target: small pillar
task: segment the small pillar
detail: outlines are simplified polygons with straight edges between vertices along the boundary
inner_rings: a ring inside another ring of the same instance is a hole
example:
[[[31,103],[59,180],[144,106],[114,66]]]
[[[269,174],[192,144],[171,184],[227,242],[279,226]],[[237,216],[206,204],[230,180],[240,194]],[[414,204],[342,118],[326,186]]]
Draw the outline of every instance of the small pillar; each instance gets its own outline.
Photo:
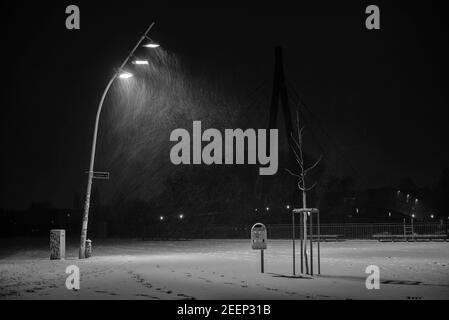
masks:
[[[63,229],[54,229],[50,230],[50,259],[53,260],[64,260],[65,258],[65,230]]]
[[[85,259],[86,258],[88,258],[92,256],[92,241],[88,239],[87,241],[86,239]]]

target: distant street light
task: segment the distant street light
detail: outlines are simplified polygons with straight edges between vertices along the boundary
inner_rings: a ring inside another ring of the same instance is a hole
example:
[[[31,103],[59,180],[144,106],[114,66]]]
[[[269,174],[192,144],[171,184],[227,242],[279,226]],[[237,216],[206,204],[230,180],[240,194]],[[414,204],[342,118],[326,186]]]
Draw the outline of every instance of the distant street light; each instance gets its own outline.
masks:
[[[290,209],[290,205],[287,205],[286,208],[288,211]]]
[[[266,211],[269,211],[271,209],[268,207],[266,207]]]
[[[132,74],[128,72],[124,72],[123,69],[138,48],[145,39],[149,39],[147,35],[153,27],[155,23],[153,22],[147,29],[144,34],[123,62],[120,67],[114,74],[108,83],[104,91],[99,104],[96,116],[93,139],[88,177],[86,196],[83,217],[81,232],[80,248],[79,253],[79,259],[85,259],[85,254],[87,235],[88,219],[91,193],[93,176],[94,176],[94,166],[97,136],[100,116],[104,100],[109,90],[116,78],[125,79],[132,77]],[[155,46],[151,46],[148,48],[155,48]]]
[[[431,214],[430,217],[432,219],[434,219],[434,214]]]
[[[183,217],[183,214],[180,214],[179,217],[181,219],[183,219],[184,215]]]
[[[164,220],[164,216],[160,216],[160,220],[163,221]]]
[[[132,64],[137,65],[147,65],[149,64],[148,60],[136,60],[132,62]]]

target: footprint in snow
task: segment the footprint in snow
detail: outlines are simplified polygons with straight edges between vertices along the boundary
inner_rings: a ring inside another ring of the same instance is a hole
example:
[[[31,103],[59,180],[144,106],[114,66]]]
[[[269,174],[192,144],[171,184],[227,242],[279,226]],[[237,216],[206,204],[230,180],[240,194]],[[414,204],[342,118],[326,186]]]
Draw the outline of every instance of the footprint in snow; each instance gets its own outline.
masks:
[[[145,294],[136,294],[133,296],[142,297],[147,297],[153,299],[160,299],[159,297],[155,297]]]
[[[195,299],[197,298],[193,297],[183,294],[177,294],[177,296],[185,298],[183,299],[186,300],[197,300]]]

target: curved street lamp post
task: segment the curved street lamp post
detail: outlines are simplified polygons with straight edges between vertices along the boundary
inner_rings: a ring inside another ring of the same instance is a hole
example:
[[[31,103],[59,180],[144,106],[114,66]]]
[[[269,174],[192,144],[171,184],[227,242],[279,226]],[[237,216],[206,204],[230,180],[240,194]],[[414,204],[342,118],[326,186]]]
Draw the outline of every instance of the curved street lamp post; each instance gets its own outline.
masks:
[[[88,177],[86,196],[83,216],[81,232],[79,259],[85,259],[85,254],[87,235],[88,217],[89,213],[92,182],[94,174],[94,166],[96,146],[97,137],[100,115],[105,98],[112,84],[117,77],[124,79],[132,77],[132,74],[123,71],[123,69],[140,45],[145,39],[148,39],[152,42],[144,47],[153,48],[157,48],[159,45],[151,41],[147,35],[156,23],[152,22],[138,42],[110,80],[105,89],[101,98],[96,116],[93,139]],[[140,65],[144,63],[136,63]]]

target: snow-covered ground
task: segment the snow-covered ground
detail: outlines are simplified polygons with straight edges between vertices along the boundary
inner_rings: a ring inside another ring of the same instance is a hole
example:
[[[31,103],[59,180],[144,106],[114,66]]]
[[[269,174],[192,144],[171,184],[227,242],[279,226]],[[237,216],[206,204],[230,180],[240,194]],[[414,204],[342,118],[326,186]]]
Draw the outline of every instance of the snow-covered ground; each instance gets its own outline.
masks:
[[[67,251],[67,260],[50,262],[48,246],[37,246],[1,252],[0,257],[0,299],[7,299],[449,299],[449,243],[381,243],[373,241],[354,241],[321,243],[321,266],[322,275],[311,278],[292,277],[292,257],[291,240],[270,240],[265,255],[265,274],[260,274],[260,252],[250,249],[249,240],[142,241],[136,240],[118,240],[94,241],[94,257],[78,261],[76,245],[70,245]],[[68,265],[77,265],[80,269],[81,274],[80,291],[68,290],[65,286],[67,275],[65,271]],[[365,286],[366,277],[365,270],[368,265],[377,265],[380,269],[380,290],[367,290]]]

